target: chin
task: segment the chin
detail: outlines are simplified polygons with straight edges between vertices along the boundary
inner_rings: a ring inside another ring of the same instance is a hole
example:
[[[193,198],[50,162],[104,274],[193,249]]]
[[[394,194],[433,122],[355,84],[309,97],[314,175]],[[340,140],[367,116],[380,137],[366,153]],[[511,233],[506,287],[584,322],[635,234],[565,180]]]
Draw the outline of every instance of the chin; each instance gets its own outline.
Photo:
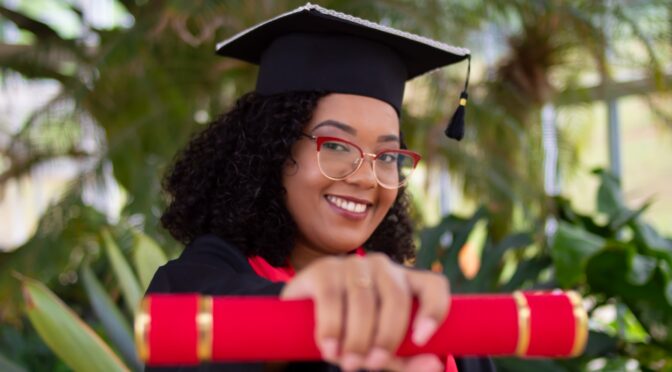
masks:
[[[367,240],[369,235],[365,238],[345,238],[341,235],[332,240],[332,244],[328,244],[328,249],[330,252],[334,252],[334,254],[344,254],[352,251],[360,247],[362,247]]]

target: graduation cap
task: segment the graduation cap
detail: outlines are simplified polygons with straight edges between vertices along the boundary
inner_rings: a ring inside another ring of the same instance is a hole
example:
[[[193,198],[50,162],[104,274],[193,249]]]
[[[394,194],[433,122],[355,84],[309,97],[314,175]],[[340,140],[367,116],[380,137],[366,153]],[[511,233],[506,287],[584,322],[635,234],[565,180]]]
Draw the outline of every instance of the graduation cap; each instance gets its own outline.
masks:
[[[467,59],[469,63],[464,89],[460,96],[459,106],[445,132],[448,137],[461,140],[464,134],[464,111],[468,97],[467,92],[470,68],[470,53],[468,49],[448,45],[440,42],[308,3],[303,6],[247,29],[218,44],[216,50],[219,55],[231,57],[260,65],[256,87],[257,93],[268,95],[287,92],[320,90],[330,92],[361,95],[379,99],[391,104],[400,114],[405,82],[429,71]]]

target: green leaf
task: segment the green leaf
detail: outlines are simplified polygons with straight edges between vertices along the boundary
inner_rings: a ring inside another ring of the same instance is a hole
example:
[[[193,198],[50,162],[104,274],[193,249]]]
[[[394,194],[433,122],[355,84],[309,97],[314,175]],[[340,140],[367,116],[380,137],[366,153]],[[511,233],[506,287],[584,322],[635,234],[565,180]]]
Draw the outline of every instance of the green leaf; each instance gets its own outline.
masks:
[[[666,330],[672,329],[672,306],[666,298],[669,279],[659,264],[649,279],[641,285],[636,285],[631,282],[630,272],[634,266],[635,258],[637,254],[635,246],[621,244],[619,245],[609,246],[591,257],[586,266],[587,282],[594,294],[602,293],[609,297],[620,299],[631,311],[651,336],[654,340],[665,343],[672,348],[672,334]]]
[[[167,262],[166,256],[162,249],[157,245],[155,241],[148,236],[138,231],[135,235],[135,244],[133,252],[133,258],[136,269],[139,275],[140,283],[145,291],[148,287],[154,274],[159,267]]]
[[[450,279],[452,287],[451,287],[455,292],[459,291],[460,285],[466,280],[459,266],[458,259],[459,253],[469,238],[477,223],[487,215],[487,211],[484,207],[480,207],[470,218],[463,222],[456,225],[452,231],[453,233],[453,239],[448,250],[448,253],[443,262],[443,270],[445,275]]]
[[[631,266],[627,278],[629,282],[635,285],[643,285],[649,281],[655,270],[658,265],[658,261],[655,258],[637,254],[632,258]]]
[[[143,293],[133,272],[129,264],[122,254],[119,248],[108,231],[103,229],[102,234],[106,252],[125,300],[125,303],[130,314],[134,314],[137,310]]]
[[[88,299],[95,314],[102,324],[110,340],[117,348],[126,362],[130,364],[134,370],[142,370],[142,365],[138,357],[134,346],[134,342],[129,321],[125,318],[112,299],[108,296],[103,287],[87,264],[82,267],[81,274],[82,280]]]
[[[601,183],[598,190],[597,201],[597,210],[610,216],[610,220],[625,208],[625,204],[621,189],[619,178],[604,170],[600,169],[592,172],[600,177]]]
[[[586,347],[584,351],[583,356],[591,356],[595,357],[606,354],[613,353],[617,350],[618,344],[618,339],[614,336],[601,332],[594,331],[590,330],[588,340]]]
[[[645,203],[637,210],[630,210],[625,208],[617,212],[611,219],[609,223],[609,228],[615,233],[617,232],[625,225],[636,219],[644,212],[649,208],[653,201],[650,200]]]
[[[6,357],[4,355],[0,354],[0,371],[9,372],[27,372],[27,370],[19,365],[15,363]]]
[[[529,258],[531,259],[519,262],[516,270],[509,281],[501,287],[501,291],[506,292],[510,292],[521,288],[526,282],[531,281],[537,282],[537,279],[542,271],[548,268],[553,263],[549,256],[545,255]]]
[[[70,367],[76,371],[128,371],[128,369],[101,338],[87,325],[66,305],[44,285],[37,281],[25,277],[21,279],[27,315],[36,330],[48,346]]]
[[[532,359],[510,358],[496,358],[494,361],[498,371],[505,371],[528,372],[536,372],[540,371],[549,372],[566,372],[567,370],[557,361],[546,359]]]
[[[436,226],[428,227],[420,231],[420,248],[417,255],[416,262],[417,267],[425,269],[430,269],[432,264],[439,258],[442,238],[445,234],[452,234],[452,231],[465,221],[464,219],[453,215],[450,215],[443,218]]]
[[[524,248],[532,244],[532,239],[529,233],[516,233],[506,237],[495,246],[485,245],[482,251],[481,258],[481,265],[477,275],[474,279],[469,291],[484,292],[491,292],[497,290],[495,288],[501,279],[501,265],[503,255],[510,249],[517,249]]]
[[[556,276],[559,283],[563,288],[568,288],[585,281],[584,270],[587,261],[593,254],[597,252],[605,245],[605,241],[600,237],[566,223],[561,222],[557,231],[551,248],[551,252],[556,272]]]
[[[622,334],[622,338],[628,342],[633,343],[641,342],[643,343],[648,341],[649,336],[647,331],[628,307],[621,304],[617,309],[624,309],[618,312],[620,319],[616,320],[618,326],[623,328],[619,330]]]
[[[650,225],[640,220],[637,220],[630,224],[633,230],[636,243],[640,246],[645,248],[646,250],[653,251],[659,254],[663,257],[672,265],[672,242],[662,236]]]
[[[619,356],[617,357],[606,358],[606,364],[599,369],[602,371],[626,371],[631,370],[627,366],[628,362],[632,359],[625,357]]]
[[[68,270],[77,271],[79,263],[72,258],[84,256],[84,248],[90,242],[97,238],[100,229],[105,223],[105,216],[91,207],[84,205],[79,195],[75,195],[76,190],[70,190],[63,200],[51,206],[45,211],[34,236],[22,246],[11,252],[0,252],[0,285],[0,302],[2,310],[2,320],[16,321],[21,311],[20,307],[22,296],[20,289],[16,284],[16,279],[10,275],[3,274],[16,271],[45,283],[50,283],[57,280],[59,275]]]
[[[533,243],[532,238],[529,233],[516,233],[508,236],[503,239],[495,246],[488,250],[484,250],[482,256],[481,271],[487,271],[491,270],[500,263],[504,254],[510,249],[515,248],[525,248]]]

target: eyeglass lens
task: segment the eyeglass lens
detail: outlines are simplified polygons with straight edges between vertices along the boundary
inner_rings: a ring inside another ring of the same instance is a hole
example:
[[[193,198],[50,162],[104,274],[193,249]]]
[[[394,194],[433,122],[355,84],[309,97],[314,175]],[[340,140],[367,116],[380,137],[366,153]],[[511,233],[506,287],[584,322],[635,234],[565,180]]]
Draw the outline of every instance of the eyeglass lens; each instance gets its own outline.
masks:
[[[322,143],[318,156],[319,165],[323,173],[328,177],[336,179],[344,179],[355,171],[362,160],[361,152],[358,148],[348,143],[335,140],[330,140]],[[374,173],[379,183],[384,186],[389,187],[398,187],[404,184],[413,171],[415,164],[413,157],[403,153],[390,150],[379,154],[374,162]]]

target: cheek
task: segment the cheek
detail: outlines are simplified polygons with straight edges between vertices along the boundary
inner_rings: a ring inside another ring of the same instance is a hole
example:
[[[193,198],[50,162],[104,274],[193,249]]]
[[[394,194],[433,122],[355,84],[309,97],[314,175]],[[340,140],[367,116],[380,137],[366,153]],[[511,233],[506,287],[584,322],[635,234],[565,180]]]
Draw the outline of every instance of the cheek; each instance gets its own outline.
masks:
[[[398,193],[397,189],[392,190],[388,189],[380,188],[380,197],[379,201],[380,209],[380,213],[384,217],[389,211],[393,205],[396,199]],[[382,217],[381,220],[382,222]]]
[[[319,199],[321,192],[331,181],[323,177],[314,158],[314,154],[306,155],[298,152],[294,158],[297,162],[288,162],[283,171],[283,185],[286,191],[286,207],[296,222],[300,222],[305,219],[306,215],[311,213]]]

